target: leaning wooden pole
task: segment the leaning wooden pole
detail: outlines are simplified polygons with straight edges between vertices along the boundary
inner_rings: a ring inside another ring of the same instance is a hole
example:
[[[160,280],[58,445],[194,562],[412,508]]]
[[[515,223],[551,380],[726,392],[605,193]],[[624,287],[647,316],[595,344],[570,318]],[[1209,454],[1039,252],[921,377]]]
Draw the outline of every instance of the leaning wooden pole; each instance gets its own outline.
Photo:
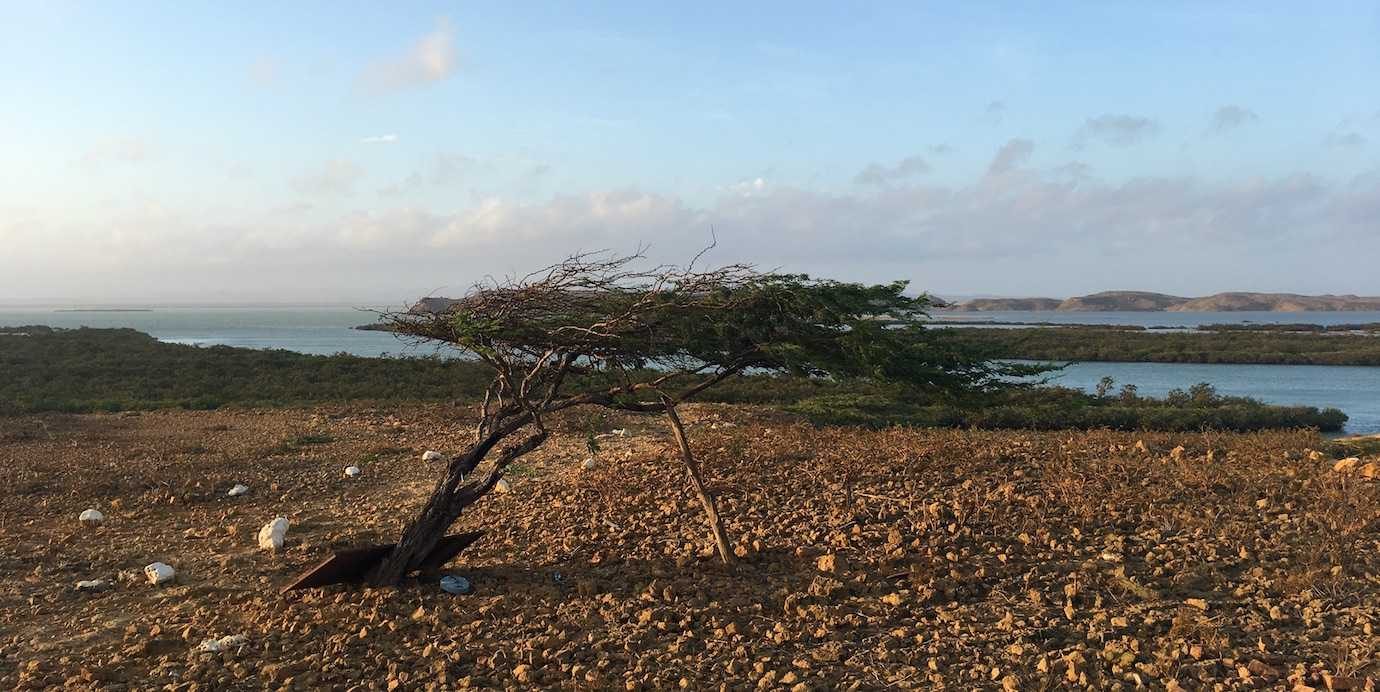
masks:
[[[668,398],[663,398],[665,412],[681,452],[682,460],[693,485],[706,514],[711,536],[715,543],[723,564],[732,564],[734,560],[732,551],[716,507],[714,497],[706,487],[690,448],[682,423],[677,413],[674,402]]]

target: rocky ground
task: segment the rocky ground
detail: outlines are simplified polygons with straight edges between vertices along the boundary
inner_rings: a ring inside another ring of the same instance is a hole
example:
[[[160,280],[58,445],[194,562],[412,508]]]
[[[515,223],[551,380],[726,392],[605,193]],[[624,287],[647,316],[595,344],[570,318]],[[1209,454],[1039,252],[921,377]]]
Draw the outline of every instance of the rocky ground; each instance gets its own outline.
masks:
[[[741,560],[732,570],[717,563],[668,436],[655,418],[568,417],[551,443],[512,470],[512,492],[487,498],[456,527],[489,531],[451,567],[474,582],[472,595],[450,596],[429,582],[394,591],[345,586],[280,595],[277,589],[339,547],[392,540],[445,463],[420,459],[424,450],[456,450],[465,440],[463,409],[435,406],[402,408],[330,407],[309,410],[189,412],[0,419],[0,463],[7,488],[0,495],[0,688],[225,689],[537,687],[738,689],[931,688],[1371,689],[1380,666],[1380,490],[1370,458],[1342,461],[1309,452],[1323,443],[1310,434],[1180,435],[813,429],[771,414],[727,407],[691,407],[688,423]],[[257,529],[280,514],[292,521],[283,550],[259,550]],[[152,587],[140,572],[154,560],[177,568],[174,583]],[[585,469],[587,430],[603,434],[593,469]],[[89,507],[105,513],[100,527],[82,526],[77,515]],[[77,580],[107,580],[103,590],[77,591]],[[197,651],[203,641],[225,638],[221,652]],[[225,494],[238,482],[251,489],[239,498]]]

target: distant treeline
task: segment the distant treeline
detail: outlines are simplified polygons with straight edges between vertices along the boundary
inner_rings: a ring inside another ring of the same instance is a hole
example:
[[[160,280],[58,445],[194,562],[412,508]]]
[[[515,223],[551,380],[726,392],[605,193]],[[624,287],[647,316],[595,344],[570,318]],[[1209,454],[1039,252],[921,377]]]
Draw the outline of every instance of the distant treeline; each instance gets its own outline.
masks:
[[[1214,331],[1166,332],[1100,327],[982,328],[973,327],[947,328],[942,330],[961,347],[986,349],[993,357],[1037,360],[1241,364],[1342,365],[1380,366],[1380,337],[1365,334],[1301,331],[1296,324],[1287,329],[1253,325],[1249,328],[1217,326]]]
[[[47,327],[0,328],[0,415],[42,412],[106,412],[162,408],[212,409],[227,406],[286,406],[349,401],[476,401],[482,396],[490,374],[480,362],[438,357],[370,358],[347,355],[320,356],[284,351],[168,344],[131,329],[54,329]],[[824,424],[893,425],[1002,428],[1100,428],[1176,430],[1316,427],[1325,431],[1341,430],[1347,416],[1334,409],[1268,406],[1248,399],[1220,397],[1206,384],[1159,399],[1138,396],[1133,388],[1096,395],[1064,388],[1032,387],[965,401],[939,400],[865,381],[839,382],[787,377],[745,376],[730,380],[704,394],[703,401],[775,406]]]

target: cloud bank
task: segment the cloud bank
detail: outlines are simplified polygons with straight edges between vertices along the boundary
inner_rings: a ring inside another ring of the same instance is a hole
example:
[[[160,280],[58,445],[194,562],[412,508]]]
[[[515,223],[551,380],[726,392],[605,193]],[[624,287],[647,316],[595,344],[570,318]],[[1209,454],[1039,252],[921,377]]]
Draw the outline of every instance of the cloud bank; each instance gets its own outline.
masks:
[[[1034,143],[1016,138],[996,152],[985,176],[960,186],[916,182],[834,192],[773,184],[763,179],[726,187],[704,203],[633,187],[523,201],[493,196],[448,211],[399,206],[390,209],[331,213],[279,208],[218,219],[149,205],[119,213],[100,225],[65,228],[21,210],[0,210],[0,230],[11,250],[0,262],[0,294],[12,296],[103,296],[108,302],[174,295],[189,300],[406,300],[436,289],[455,293],[487,274],[526,272],[577,250],[630,248],[651,243],[654,260],[681,261],[706,244],[713,226],[720,242],[712,261],[750,261],[764,267],[867,280],[914,279],[918,288],[940,291],[1071,294],[1111,288],[1138,288],[1190,294],[1232,289],[1380,293],[1368,260],[1380,254],[1380,171],[1337,182],[1300,174],[1220,183],[1187,177],[1140,178],[1117,183],[1099,181],[1081,164],[1075,176],[1067,164],[1044,169],[1027,167]],[[336,195],[352,189],[359,174],[353,163],[337,160],[303,177],[298,184],[303,195]]]

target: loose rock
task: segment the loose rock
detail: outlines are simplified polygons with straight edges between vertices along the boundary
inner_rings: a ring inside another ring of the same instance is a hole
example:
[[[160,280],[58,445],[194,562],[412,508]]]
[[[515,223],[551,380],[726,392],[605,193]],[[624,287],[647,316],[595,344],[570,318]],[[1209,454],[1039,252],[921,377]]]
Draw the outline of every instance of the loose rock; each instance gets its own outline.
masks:
[[[176,573],[174,568],[162,562],[155,562],[148,565],[144,568],[144,574],[150,583],[156,585],[161,585],[173,581]]]
[[[83,525],[90,526],[98,526],[103,523],[105,516],[98,510],[93,508],[82,511],[79,516],[79,520]]]
[[[280,516],[263,526],[258,533],[258,544],[261,549],[270,550],[277,550],[283,547],[289,526],[289,519]]]

